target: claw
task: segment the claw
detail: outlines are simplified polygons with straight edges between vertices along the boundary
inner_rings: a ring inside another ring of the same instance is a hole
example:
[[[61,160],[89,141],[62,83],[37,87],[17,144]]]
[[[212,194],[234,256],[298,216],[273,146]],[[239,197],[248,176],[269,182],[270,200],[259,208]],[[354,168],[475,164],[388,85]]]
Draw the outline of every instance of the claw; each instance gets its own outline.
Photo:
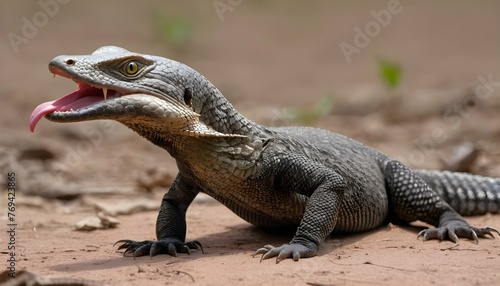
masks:
[[[129,247],[129,245],[127,244],[122,244],[124,245],[120,245],[117,250],[125,249]]]
[[[124,257],[128,255],[126,254],[132,253],[132,251],[128,248],[124,251],[123,255]]]
[[[167,249],[167,253],[172,256],[177,257],[177,253],[176,248],[174,244],[168,244]],[[153,252],[153,247],[152,250]]]
[[[269,250],[261,256],[261,261],[267,259],[272,258],[278,256],[276,260],[276,263],[278,263],[285,258],[280,259],[279,254],[280,253],[279,250],[277,252],[277,248],[274,248]]]
[[[425,237],[426,231],[427,230],[423,230],[419,232],[417,236],[417,240],[418,239],[422,236],[423,236],[423,241],[427,240],[426,239],[426,235]]]
[[[190,249],[187,245],[183,245],[179,250],[179,252],[184,253],[188,253],[186,254],[190,255]]]
[[[478,244],[479,242],[478,236],[475,231],[472,231],[472,239],[473,239],[475,244]]]
[[[253,253],[252,257],[255,257],[255,255],[258,255],[266,253],[269,249],[264,248],[260,248],[258,249]]]
[[[292,257],[294,261],[299,261],[300,257],[300,254],[298,252],[294,252]]]
[[[200,250],[201,248],[202,254],[204,254],[204,250],[201,243],[199,241],[195,240],[196,241],[187,242],[185,245],[189,247],[191,249],[197,249],[199,246]]]
[[[116,244],[120,243],[124,243],[118,247],[118,251],[119,250],[129,247],[127,246],[129,245],[134,241],[125,239],[124,240],[120,240],[114,243],[113,246],[113,248]]]
[[[146,245],[139,246],[134,252],[133,249],[130,251],[133,251],[133,254],[134,260],[136,256],[137,257],[141,256],[145,254],[149,251],[149,244],[144,244]]]
[[[267,259],[266,254],[270,251],[275,248],[274,246],[270,245],[266,245],[263,247],[258,249],[253,253],[252,257],[255,257],[255,255],[259,255],[263,254],[262,255],[260,259],[260,263],[261,262],[265,259]]]
[[[459,238],[458,237],[453,230],[448,230],[448,235],[449,239],[455,243],[455,244],[459,244],[458,243]],[[445,239],[443,238],[445,237],[441,238],[439,239],[441,240]],[[475,234],[474,231],[473,233]],[[477,240],[477,237],[476,238]]]
[[[417,239],[421,237],[421,236],[423,237],[423,241],[426,241],[432,239],[437,238],[437,232],[430,232],[428,231],[430,230],[426,229],[424,230],[423,230],[418,234]]]
[[[492,232],[496,232],[500,237],[500,232],[495,228],[493,227],[487,226],[481,229],[480,230],[480,236],[485,236],[487,235],[494,239],[495,239],[495,237]]]
[[[270,245],[267,245],[263,247],[258,249],[254,252],[252,256],[255,257],[255,255],[258,255],[263,254],[267,252],[273,248],[274,248],[274,247]]]

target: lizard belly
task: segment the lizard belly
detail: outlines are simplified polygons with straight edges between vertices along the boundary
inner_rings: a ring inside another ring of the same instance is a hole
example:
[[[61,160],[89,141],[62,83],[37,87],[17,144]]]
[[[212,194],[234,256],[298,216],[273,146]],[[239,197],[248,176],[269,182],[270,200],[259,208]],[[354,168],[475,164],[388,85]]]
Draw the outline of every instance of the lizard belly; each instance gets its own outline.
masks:
[[[300,223],[304,214],[305,208],[307,201],[307,197],[291,191],[275,190],[272,186],[272,182],[267,178],[258,177],[242,179],[236,176],[232,176],[227,172],[212,173],[210,177],[203,169],[198,170],[197,166],[191,166],[191,168],[183,168],[181,164],[180,170],[190,183],[196,185],[198,189],[220,202],[241,218],[258,227],[273,229],[285,229],[297,227]]]
[[[237,215],[246,221],[258,227],[273,229],[281,229],[296,228],[299,224],[303,217],[307,200],[305,196],[294,194],[293,195],[276,193],[271,190],[266,190],[257,186],[251,187],[243,187],[238,190],[233,189],[229,192],[211,192],[209,189],[206,193],[222,203]]]
[[[339,212],[336,226],[333,232],[357,232],[369,230],[377,227],[383,224],[387,218],[389,210],[389,204],[385,189],[382,185],[377,188],[368,189],[352,192],[347,192],[344,196]]]

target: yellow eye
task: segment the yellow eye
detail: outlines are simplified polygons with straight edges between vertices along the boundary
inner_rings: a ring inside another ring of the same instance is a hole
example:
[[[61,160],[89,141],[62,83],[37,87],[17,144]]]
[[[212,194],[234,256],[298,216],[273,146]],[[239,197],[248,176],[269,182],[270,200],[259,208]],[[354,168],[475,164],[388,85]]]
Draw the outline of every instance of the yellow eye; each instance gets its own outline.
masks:
[[[137,73],[139,71],[139,67],[138,63],[134,61],[131,61],[127,63],[124,68],[125,72],[129,75],[133,75]]]

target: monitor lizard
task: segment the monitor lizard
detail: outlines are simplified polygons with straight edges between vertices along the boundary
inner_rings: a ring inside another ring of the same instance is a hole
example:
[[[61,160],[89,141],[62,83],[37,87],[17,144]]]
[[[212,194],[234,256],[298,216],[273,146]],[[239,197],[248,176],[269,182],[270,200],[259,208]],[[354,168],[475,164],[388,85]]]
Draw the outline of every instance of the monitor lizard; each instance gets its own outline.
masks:
[[[198,241],[186,241],[186,211],[199,192],[204,192],[223,204],[243,219],[259,227],[276,231],[296,231],[290,242],[277,247],[267,245],[256,250],[254,255],[261,255],[261,260],[276,257],[276,262],[289,258],[296,259],[316,256],[319,244],[330,234],[368,231],[388,222],[407,223],[420,220],[436,227],[423,230],[417,235],[425,240],[434,239],[458,242],[459,237],[475,240],[500,232],[492,227],[477,228],[469,225],[461,215],[479,215],[487,213],[498,213],[500,208],[500,179],[447,171],[411,170],[395,159],[342,135],[312,127],[264,127],[248,119],[238,112],[212,83],[194,69],[171,59],[132,52],[119,47],[107,46],[98,49],[90,55],[60,55],[49,63],[49,72],[76,81],[78,90],[59,99],[41,104],[33,112],[30,119],[31,132],[42,117],[55,122],[72,122],[103,119],[116,120],[156,145],[168,151],[176,161],[179,172],[168,192],[163,197],[156,224],[156,241],[119,240],[119,249],[125,249],[124,255],[142,256],[163,253],[173,255],[202,247]]]

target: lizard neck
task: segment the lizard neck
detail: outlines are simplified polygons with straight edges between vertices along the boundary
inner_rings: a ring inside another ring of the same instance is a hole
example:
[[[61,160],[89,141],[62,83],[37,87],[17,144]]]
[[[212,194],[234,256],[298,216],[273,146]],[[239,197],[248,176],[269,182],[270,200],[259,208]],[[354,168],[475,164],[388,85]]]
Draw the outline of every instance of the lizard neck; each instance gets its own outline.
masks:
[[[169,153],[183,168],[179,170],[189,176],[193,176],[201,182],[209,184],[214,181],[219,182],[225,178],[232,177],[238,177],[243,179],[257,175],[261,167],[258,163],[261,153],[270,139],[269,136],[256,136],[261,134],[248,134],[248,137],[220,137],[188,136],[155,130],[142,128],[138,130],[133,127],[129,126],[142,136],[154,144],[168,151]],[[214,180],[214,176],[219,176],[219,179]],[[214,175],[213,169],[217,171]]]
[[[251,137],[265,132],[265,128],[248,119],[238,112],[233,106],[213,84],[201,74],[191,69],[184,69],[187,74],[182,77],[188,79],[188,84],[187,89],[190,90],[194,99],[191,106],[192,110],[200,115],[200,121],[216,131],[225,134],[233,134],[242,135],[247,137]]]
[[[268,130],[243,116],[233,107],[217,88],[197,72],[181,77],[188,80],[184,87],[191,92],[192,100],[188,105],[195,116],[187,116],[175,118],[175,122],[168,122],[128,120],[121,122],[154,144],[166,150],[179,162],[195,173],[203,173],[212,174],[208,170],[219,169],[221,173],[229,176],[240,175],[244,177],[255,174],[257,170],[255,164],[265,144],[271,138]]]

